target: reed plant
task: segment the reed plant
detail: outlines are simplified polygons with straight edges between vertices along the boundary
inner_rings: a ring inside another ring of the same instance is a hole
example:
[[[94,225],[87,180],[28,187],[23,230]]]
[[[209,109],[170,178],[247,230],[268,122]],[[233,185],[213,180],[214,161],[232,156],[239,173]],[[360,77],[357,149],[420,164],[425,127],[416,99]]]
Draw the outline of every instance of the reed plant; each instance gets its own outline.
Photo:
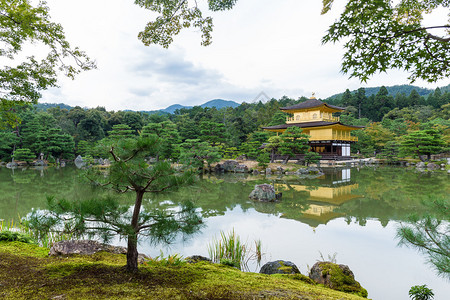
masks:
[[[262,244],[260,240],[254,241],[255,249],[254,249],[247,243],[242,242],[240,238],[236,233],[234,229],[228,233],[221,231],[219,239],[214,238],[212,242],[208,246],[208,252],[211,259],[214,262],[232,266],[242,270],[249,271],[248,262],[256,260],[258,267],[263,257]]]
[[[69,240],[75,238],[70,234],[54,233],[52,232],[48,234],[43,235],[37,232],[32,230],[28,227],[26,222],[16,222],[12,219],[6,222],[2,219],[0,219],[0,240],[11,241],[19,241],[29,243],[35,243],[42,247],[49,248],[56,242],[64,240]]]

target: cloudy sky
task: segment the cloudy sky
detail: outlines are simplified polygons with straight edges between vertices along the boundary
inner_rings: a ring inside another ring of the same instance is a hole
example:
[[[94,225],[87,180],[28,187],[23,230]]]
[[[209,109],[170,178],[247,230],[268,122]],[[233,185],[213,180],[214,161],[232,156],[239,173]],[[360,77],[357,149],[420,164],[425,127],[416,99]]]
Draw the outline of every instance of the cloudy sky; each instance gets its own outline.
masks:
[[[175,42],[167,50],[159,46],[144,46],[137,38],[138,33],[154,15],[150,12],[136,6],[132,0],[83,0],[73,1],[47,0],[52,20],[62,24],[65,29],[68,40],[88,53],[97,63],[98,69],[80,74],[74,81],[61,77],[60,87],[44,92],[41,102],[64,103],[74,106],[91,107],[102,106],[109,110],[153,110],[165,108],[173,104],[198,105],[210,100],[219,98],[239,102],[252,102],[259,93],[263,92],[272,98],[310,96],[313,91],[317,97],[324,98],[348,89],[352,90],[364,86],[408,84],[407,75],[399,70],[375,76],[365,85],[340,73],[340,64],[343,51],[340,44],[321,45],[320,41],[329,26],[339,15],[339,5],[330,13],[324,16],[320,15],[321,1],[275,0],[240,0],[233,10],[214,14],[213,44],[207,47],[200,46],[201,34],[194,30],[186,31],[175,38]],[[432,85],[417,80],[415,85],[432,88],[449,84],[450,80],[444,80]]]

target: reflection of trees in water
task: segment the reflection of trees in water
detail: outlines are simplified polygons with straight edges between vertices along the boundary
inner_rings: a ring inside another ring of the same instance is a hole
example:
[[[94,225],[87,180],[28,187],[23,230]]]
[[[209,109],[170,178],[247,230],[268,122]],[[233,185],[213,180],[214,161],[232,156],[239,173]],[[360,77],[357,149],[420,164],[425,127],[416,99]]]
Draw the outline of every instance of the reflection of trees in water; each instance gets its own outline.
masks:
[[[54,196],[59,199],[63,198],[68,199],[82,199],[106,193],[105,191],[95,188],[86,182],[80,181],[80,171],[69,167],[60,169],[52,168],[40,169],[18,169],[12,170],[4,168],[0,168],[0,219],[10,220],[12,219],[16,221],[30,212],[32,208],[38,208],[45,209],[47,206],[47,196]]]
[[[358,171],[353,168],[352,179],[358,182],[359,186],[354,192],[365,196],[363,198],[345,203],[337,210],[355,219],[355,223],[364,224],[366,219],[373,218],[377,218],[383,226],[386,226],[390,220],[406,220],[410,214],[416,213],[423,214],[429,211],[429,207],[425,204],[436,198],[450,194],[450,187],[445,173],[424,174],[403,168],[382,167],[377,169],[367,168],[363,168]]]
[[[371,168],[351,169],[351,181],[341,182],[340,169],[327,171],[325,176],[315,179],[304,179],[293,176],[275,177],[253,176],[246,174],[207,175],[194,186],[183,188],[178,191],[150,197],[144,202],[148,209],[160,206],[175,206],[186,200],[190,200],[202,209],[205,217],[224,215],[227,210],[231,210],[238,206],[245,211],[252,208],[260,212],[300,221],[315,226],[326,223],[333,218],[345,217],[347,223],[354,222],[363,226],[370,219],[378,219],[384,227],[391,220],[406,220],[408,215],[415,213],[424,214],[430,209],[423,205],[433,198],[450,194],[447,174],[421,174],[405,168],[380,167],[376,169]],[[18,215],[24,216],[33,208],[46,208],[46,195],[52,195],[57,198],[82,199],[108,193],[100,189],[95,189],[87,181],[80,181],[81,171],[71,168],[35,170],[31,169],[23,171],[0,168],[0,219],[17,219]],[[283,192],[282,200],[277,203],[262,203],[249,200],[248,196],[256,184],[263,183],[275,184],[278,192]],[[339,198],[339,201],[309,196],[320,194],[321,189],[329,189],[342,190],[342,196],[364,196],[359,198]],[[126,200],[130,198],[130,194],[121,195],[113,194]],[[314,209],[318,211],[317,216],[313,216]],[[305,219],[305,212],[311,213]],[[297,190],[300,185],[303,190]],[[168,199],[172,202],[162,202]]]

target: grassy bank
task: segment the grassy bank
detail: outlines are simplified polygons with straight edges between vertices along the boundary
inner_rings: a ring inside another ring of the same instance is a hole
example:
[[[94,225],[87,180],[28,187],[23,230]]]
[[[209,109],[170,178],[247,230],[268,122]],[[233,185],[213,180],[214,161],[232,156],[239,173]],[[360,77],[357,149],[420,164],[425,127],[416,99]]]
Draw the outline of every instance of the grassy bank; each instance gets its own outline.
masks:
[[[357,296],[343,293],[319,286],[305,283],[300,276],[278,275],[267,275],[241,272],[233,268],[221,265],[208,263],[188,264],[173,266],[154,263],[142,266],[137,274],[126,273],[124,267],[126,259],[125,255],[118,255],[101,252],[90,256],[48,257],[48,249],[19,242],[0,242],[0,299],[7,299],[322,299],[364,299]]]

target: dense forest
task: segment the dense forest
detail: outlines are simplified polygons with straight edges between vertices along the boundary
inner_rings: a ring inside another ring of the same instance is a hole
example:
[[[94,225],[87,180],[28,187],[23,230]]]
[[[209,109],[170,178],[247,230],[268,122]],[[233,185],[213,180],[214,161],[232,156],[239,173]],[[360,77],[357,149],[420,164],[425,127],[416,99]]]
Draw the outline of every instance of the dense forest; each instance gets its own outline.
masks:
[[[195,147],[197,152],[203,151],[205,159],[232,158],[242,155],[256,159],[265,151],[259,147],[264,143],[272,143],[269,139],[274,134],[261,130],[262,127],[286,123],[286,114],[280,111],[280,107],[289,106],[307,100],[306,96],[294,100],[285,96],[280,99],[272,99],[264,103],[243,103],[236,107],[228,107],[218,109],[198,106],[178,109],[172,114],[158,112],[153,114],[130,111],[107,111],[102,107],[89,109],[78,107],[58,106],[38,109],[32,106],[23,106],[18,113],[19,119],[14,127],[5,128],[0,131],[0,157],[2,161],[20,160],[31,161],[39,157],[40,153],[51,162],[57,159],[72,159],[78,155],[85,157],[103,157],[107,154],[102,146],[115,139],[143,135],[155,134],[165,141],[164,147],[154,154],[157,158],[176,160],[187,156]],[[348,90],[337,96],[324,100],[330,104],[345,107],[345,111],[339,115],[343,124],[365,126],[365,130],[359,130],[352,133],[360,139],[352,148],[352,154],[358,153],[363,156],[373,156],[374,152],[381,156],[392,159],[403,155],[432,154],[448,151],[450,139],[450,91],[443,92],[438,88],[426,97],[422,96],[414,89],[407,95],[401,92],[391,96],[386,87],[381,87],[376,94],[368,95],[363,87],[352,93]],[[414,141],[425,141],[423,145],[415,145]],[[413,149],[421,147],[421,154]]]

